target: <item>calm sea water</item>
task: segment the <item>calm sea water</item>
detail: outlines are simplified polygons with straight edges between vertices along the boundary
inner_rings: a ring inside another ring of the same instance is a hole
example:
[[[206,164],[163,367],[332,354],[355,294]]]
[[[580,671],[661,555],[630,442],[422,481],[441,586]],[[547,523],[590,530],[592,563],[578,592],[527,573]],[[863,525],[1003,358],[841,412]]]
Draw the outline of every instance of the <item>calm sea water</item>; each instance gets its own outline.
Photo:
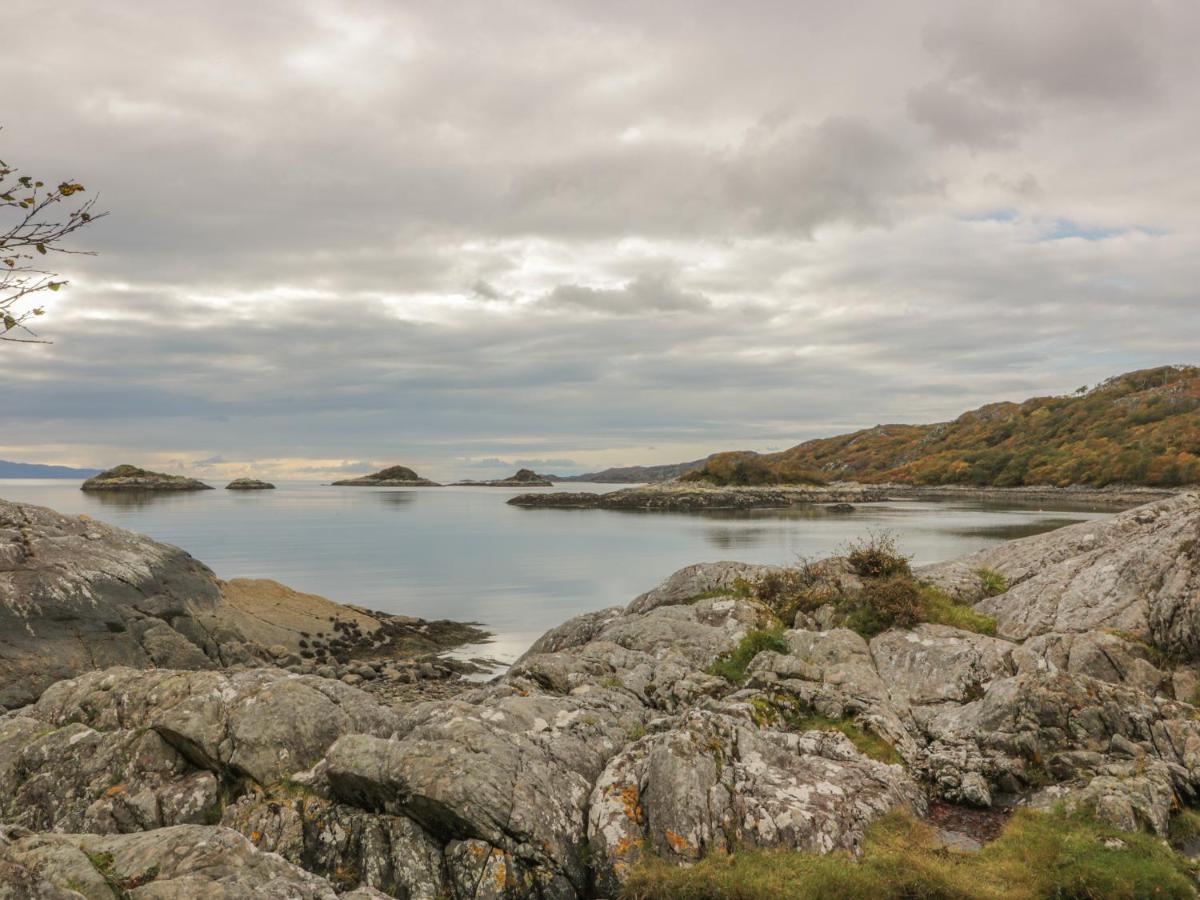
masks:
[[[897,502],[859,505],[853,514],[833,514],[821,508],[733,513],[683,513],[521,509],[505,505],[519,491],[495,488],[343,488],[307,483],[280,483],[277,490],[246,493],[218,490],[181,494],[84,494],[75,480],[0,480],[0,497],[48,506],[67,514],[83,513],[182,547],[223,577],[270,577],[297,589],[387,612],[481,622],[497,635],[483,653],[510,662],[545,630],[578,613],[629,601],[685,564],[726,559],[781,564],[830,554],[871,531],[890,530],[917,564],[947,559],[1005,540],[1111,514],[1111,510],[1083,506],[1044,508],[977,502]],[[544,490],[612,490],[615,486],[573,484]]]

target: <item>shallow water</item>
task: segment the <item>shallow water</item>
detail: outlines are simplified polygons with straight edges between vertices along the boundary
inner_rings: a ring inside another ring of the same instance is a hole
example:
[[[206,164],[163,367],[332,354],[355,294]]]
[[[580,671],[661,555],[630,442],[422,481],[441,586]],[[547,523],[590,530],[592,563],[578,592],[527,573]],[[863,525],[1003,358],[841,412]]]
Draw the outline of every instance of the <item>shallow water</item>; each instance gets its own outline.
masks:
[[[871,531],[890,530],[917,564],[950,558],[1003,541],[1110,514],[1112,510],[1084,505],[1038,507],[975,501],[897,502],[858,505],[853,513],[833,513],[821,508],[736,512],[685,513],[523,509],[505,505],[519,490],[492,488],[346,488],[307,483],[280,483],[276,490],[259,492],[208,491],[179,494],[84,494],[75,480],[0,480],[0,497],[48,506],[65,513],[82,513],[178,545],[213,568],[220,577],[270,577],[297,589],[388,612],[482,622],[497,636],[483,653],[510,662],[545,630],[581,612],[627,602],[685,564],[726,559],[780,564],[828,555]],[[571,484],[542,490],[613,490],[613,485]]]

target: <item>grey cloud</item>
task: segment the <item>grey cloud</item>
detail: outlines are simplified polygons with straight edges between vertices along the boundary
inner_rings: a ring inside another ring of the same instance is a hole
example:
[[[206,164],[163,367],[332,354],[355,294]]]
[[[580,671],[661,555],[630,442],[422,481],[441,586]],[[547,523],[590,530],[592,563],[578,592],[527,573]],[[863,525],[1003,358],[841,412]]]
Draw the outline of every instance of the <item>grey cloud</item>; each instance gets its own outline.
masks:
[[[951,77],[972,80],[985,88],[1009,96],[1027,92],[1044,98],[1140,102],[1156,95],[1163,88],[1159,58],[1163,24],[1159,17],[1159,5],[1135,0],[1096,0],[1084,6],[1070,3],[1045,3],[1029,0],[999,4],[955,4],[946,19],[928,26],[925,40],[932,51],[946,60]]]
[[[1065,4],[902,3],[553,3],[407,6],[376,0],[343,5],[216,1],[185,14],[170,4],[15,1],[5,13],[20,33],[55,33],[57,52],[19,41],[0,56],[0,80],[28,87],[6,98],[0,154],[48,176],[80,178],[114,214],[79,238],[101,255],[66,260],[72,288],[54,297],[44,326],[54,345],[0,349],[6,443],[40,449],[72,442],[96,460],[151,452],[166,460],[287,458],[299,474],[371,471],[371,460],[407,462],[435,475],[445,460],[641,462],[647,446],[685,460],[722,447],[775,445],[878,421],[940,419],[978,402],[1091,383],[1116,371],[1195,354],[1199,246],[1192,178],[1200,117],[1187,99],[1200,85],[1200,7],[1188,2]],[[1060,220],[1104,239],[1042,241]]]
[[[695,312],[711,308],[711,301],[702,295],[684,290],[664,275],[643,274],[619,288],[595,288],[578,285],[559,285],[540,300],[542,305],[552,308],[575,308],[592,312],[625,315],[653,312]]]
[[[917,195],[938,193],[940,185],[927,174],[916,152],[884,128],[859,119],[834,117],[811,127],[791,122],[781,126],[753,130],[740,154],[730,163],[726,191],[728,197],[750,197],[752,223],[769,231],[798,231],[806,234],[825,223],[846,222],[857,225],[870,225],[891,220],[896,202]]]
[[[930,128],[937,138],[945,142],[961,144],[969,147],[1002,148],[1014,144],[1026,118],[1021,112],[977,96],[973,96],[957,86],[943,82],[933,82],[910,93],[907,100],[909,112],[915,121]]]

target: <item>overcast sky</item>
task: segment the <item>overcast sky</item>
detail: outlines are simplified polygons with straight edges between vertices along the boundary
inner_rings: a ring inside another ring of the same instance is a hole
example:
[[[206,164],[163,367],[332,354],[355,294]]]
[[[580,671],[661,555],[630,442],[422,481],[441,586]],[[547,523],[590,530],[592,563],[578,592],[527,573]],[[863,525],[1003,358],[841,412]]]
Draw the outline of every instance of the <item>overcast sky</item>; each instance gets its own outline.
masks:
[[[103,466],[125,461],[204,474],[318,478],[398,462],[435,477],[496,475],[524,463],[546,472],[678,461],[729,448],[771,449],[880,422],[944,420],[983,402],[1067,391],[1129,369],[1200,359],[1200,4],[1194,0],[653,2],[326,2],[6,0],[0,156],[46,180],[81,179],[111,213],[75,244],[100,254],[60,261],[73,285],[53,298],[42,329],[52,346],[0,345],[0,458]]]

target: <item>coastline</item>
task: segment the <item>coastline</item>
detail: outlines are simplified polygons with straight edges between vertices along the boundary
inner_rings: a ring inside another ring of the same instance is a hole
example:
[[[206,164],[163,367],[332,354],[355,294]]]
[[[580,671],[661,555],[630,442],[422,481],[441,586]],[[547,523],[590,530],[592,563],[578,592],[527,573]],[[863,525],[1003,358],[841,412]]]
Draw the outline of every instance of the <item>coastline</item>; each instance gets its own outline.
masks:
[[[620,489],[607,492],[565,492],[520,494],[507,501],[511,505],[526,508],[689,511],[732,509],[781,509],[805,505],[833,505],[911,500],[943,500],[962,499],[1026,502],[1066,501],[1097,504],[1117,510],[1175,496],[1188,488],[1168,489],[1121,485],[1098,488],[1083,486],[1057,487],[1053,486],[981,487],[954,485],[871,484],[854,482],[836,482],[821,486],[777,485],[751,486],[717,486],[692,482],[668,482]]]

